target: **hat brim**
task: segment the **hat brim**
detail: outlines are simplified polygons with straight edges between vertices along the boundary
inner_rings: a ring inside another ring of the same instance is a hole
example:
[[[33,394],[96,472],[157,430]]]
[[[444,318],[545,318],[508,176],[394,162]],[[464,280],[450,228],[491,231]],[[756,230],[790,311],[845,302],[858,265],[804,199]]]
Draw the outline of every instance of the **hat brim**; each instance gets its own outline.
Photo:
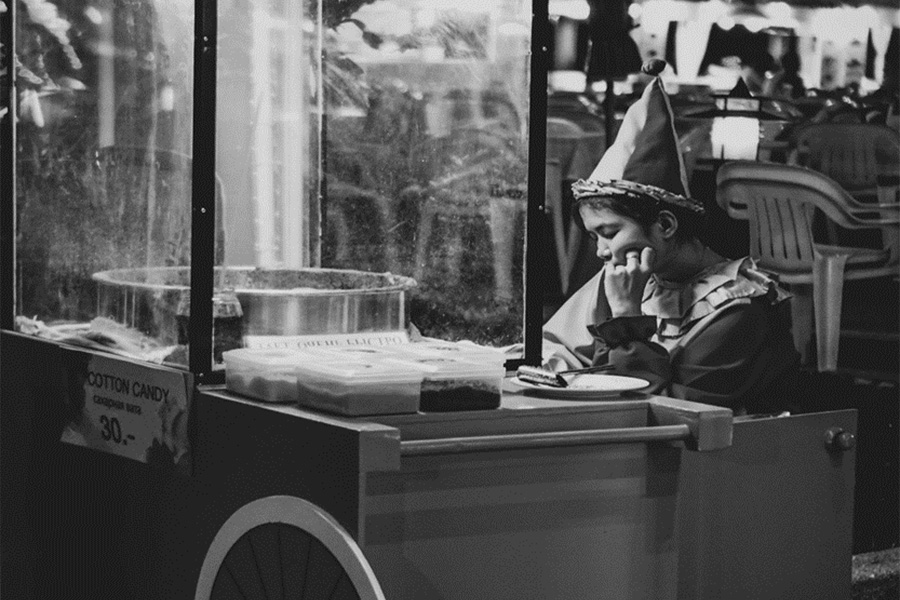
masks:
[[[692,198],[675,193],[656,186],[624,180],[616,180],[604,181],[583,179],[575,182],[572,186],[573,195],[576,201],[580,201],[591,198],[614,197],[624,198],[642,201],[651,200],[683,208],[698,214],[705,214],[705,207],[701,202]]]

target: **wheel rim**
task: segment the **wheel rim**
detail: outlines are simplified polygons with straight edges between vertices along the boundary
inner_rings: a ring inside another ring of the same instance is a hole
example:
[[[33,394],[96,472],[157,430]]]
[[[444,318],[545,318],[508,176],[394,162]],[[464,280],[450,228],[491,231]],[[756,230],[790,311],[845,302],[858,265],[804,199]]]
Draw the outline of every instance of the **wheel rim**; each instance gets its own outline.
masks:
[[[384,596],[372,570],[355,541],[332,517],[315,505],[299,498],[284,496],[273,496],[251,502],[234,513],[220,529],[207,552],[198,581],[195,600],[279,600],[289,598],[301,598],[305,600],[383,600]]]

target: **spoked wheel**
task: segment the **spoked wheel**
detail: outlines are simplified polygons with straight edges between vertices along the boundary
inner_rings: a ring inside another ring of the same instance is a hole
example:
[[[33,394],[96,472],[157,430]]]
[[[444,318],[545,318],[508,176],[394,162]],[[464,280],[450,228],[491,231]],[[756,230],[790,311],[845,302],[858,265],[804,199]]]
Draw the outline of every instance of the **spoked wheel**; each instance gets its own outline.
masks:
[[[306,600],[384,600],[384,595],[362,551],[349,534],[326,512],[310,502],[291,496],[273,496],[251,502],[234,513],[223,525],[212,542],[202,565],[194,600],[285,600],[294,598]]]

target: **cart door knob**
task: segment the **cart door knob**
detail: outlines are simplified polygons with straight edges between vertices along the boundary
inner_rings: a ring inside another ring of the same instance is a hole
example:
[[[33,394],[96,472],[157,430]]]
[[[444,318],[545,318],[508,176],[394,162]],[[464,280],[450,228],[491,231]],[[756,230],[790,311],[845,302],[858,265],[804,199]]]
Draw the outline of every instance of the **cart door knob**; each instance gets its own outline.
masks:
[[[824,440],[826,448],[830,450],[839,452],[849,450],[855,447],[856,442],[856,438],[853,433],[846,431],[839,427],[833,427],[826,430]]]

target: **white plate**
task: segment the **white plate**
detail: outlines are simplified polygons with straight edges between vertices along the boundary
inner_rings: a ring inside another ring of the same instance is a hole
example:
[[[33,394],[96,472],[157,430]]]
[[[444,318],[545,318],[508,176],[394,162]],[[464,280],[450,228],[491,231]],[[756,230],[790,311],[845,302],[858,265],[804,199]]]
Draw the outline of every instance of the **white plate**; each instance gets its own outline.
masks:
[[[578,374],[571,376],[565,376],[569,384],[566,388],[535,384],[521,380],[517,377],[513,377],[511,381],[522,388],[531,395],[549,398],[572,400],[577,399],[591,399],[617,396],[624,392],[637,391],[649,386],[649,382],[643,379],[624,376],[604,374]]]

